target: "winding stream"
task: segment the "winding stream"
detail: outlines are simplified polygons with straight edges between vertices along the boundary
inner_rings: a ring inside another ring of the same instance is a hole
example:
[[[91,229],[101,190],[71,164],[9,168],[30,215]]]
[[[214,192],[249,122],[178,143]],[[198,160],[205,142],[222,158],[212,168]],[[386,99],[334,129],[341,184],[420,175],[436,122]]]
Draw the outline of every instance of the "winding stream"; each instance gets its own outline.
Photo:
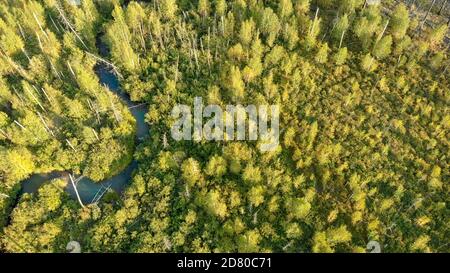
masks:
[[[109,89],[121,98],[124,103],[128,106],[130,111],[136,120],[137,127],[136,138],[137,142],[145,138],[149,133],[149,128],[145,121],[145,115],[147,112],[147,106],[144,104],[137,104],[131,101],[130,97],[121,89],[117,76],[103,63],[97,63],[95,70],[101,84],[105,84]],[[124,170],[112,178],[99,182],[95,182],[87,178],[83,178],[77,182],[77,189],[83,203],[88,204],[94,202],[108,187],[120,194],[131,179],[132,173],[137,166],[137,161],[132,161]],[[22,182],[22,186],[21,193],[32,193],[37,192],[38,188],[44,183],[56,178],[61,178],[68,179],[68,172],[55,171],[47,174],[35,174]],[[107,47],[98,36],[97,41],[97,47],[101,56],[106,57],[109,53]],[[65,190],[73,197],[76,198],[75,192],[71,183],[67,183]]]

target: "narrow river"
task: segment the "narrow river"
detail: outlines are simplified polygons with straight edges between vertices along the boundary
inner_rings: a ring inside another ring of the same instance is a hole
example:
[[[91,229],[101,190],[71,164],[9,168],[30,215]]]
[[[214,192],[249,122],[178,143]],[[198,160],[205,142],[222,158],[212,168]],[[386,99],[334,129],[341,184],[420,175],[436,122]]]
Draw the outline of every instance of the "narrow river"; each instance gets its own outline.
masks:
[[[147,112],[147,105],[132,102],[129,97],[120,87],[119,81],[116,75],[103,63],[98,63],[95,70],[101,84],[105,84],[111,92],[117,94],[128,107],[130,111],[136,120],[137,126],[136,141],[138,142],[145,138],[149,133],[149,128],[145,121],[145,115]],[[88,204],[97,201],[98,198],[108,187],[120,194],[131,179],[132,173],[137,166],[137,161],[132,161],[124,170],[117,175],[109,179],[99,182],[95,182],[87,178],[83,178],[77,182],[77,189],[84,204]],[[63,178],[68,179],[68,172],[56,172],[46,173],[48,174],[35,174],[22,182],[22,186],[21,193],[35,193],[42,184],[56,178]],[[101,56],[108,57],[108,48],[98,37],[97,42],[97,47]],[[71,183],[67,183],[65,190],[73,197],[76,198],[75,192]]]

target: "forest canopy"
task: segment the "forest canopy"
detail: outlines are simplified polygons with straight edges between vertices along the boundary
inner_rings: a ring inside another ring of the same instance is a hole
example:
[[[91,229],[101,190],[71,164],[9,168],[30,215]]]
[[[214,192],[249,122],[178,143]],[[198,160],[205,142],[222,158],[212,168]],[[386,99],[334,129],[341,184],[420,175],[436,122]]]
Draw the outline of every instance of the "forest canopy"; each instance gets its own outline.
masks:
[[[432,27],[422,24],[403,1],[386,1],[381,5],[369,5],[363,0],[231,0],[104,1],[82,0],[78,6],[65,1],[2,0],[0,4],[0,226],[0,252],[64,252],[68,241],[79,241],[84,252],[366,252],[367,242],[380,241],[384,252],[449,252],[449,131],[450,127],[448,65],[448,23]],[[280,146],[274,151],[260,152],[258,141],[176,141],[170,137],[171,111],[176,104],[193,105],[194,97],[202,97],[206,104],[278,105],[280,109]],[[82,207],[63,191],[64,181],[56,179],[41,187],[36,193],[19,195],[22,180],[35,173],[68,171],[100,181],[115,175],[133,160],[139,164],[122,195],[108,193],[98,202]],[[98,39],[109,48],[107,59],[119,79],[121,88],[133,101],[149,105],[145,120],[150,126],[150,136],[135,148],[136,122],[120,98],[101,85],[95,72],[99,60]]]

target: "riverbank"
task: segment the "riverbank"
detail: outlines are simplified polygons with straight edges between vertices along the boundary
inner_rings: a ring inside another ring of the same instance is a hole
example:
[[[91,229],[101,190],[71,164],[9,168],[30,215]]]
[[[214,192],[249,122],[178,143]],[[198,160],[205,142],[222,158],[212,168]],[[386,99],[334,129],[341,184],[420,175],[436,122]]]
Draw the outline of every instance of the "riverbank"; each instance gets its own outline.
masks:
[[[101,84],[106,86],[112,92],[119,97],[128,108],[136,121],[136,144],[146,138],[149,133],[149,128],[145,121],[145,115],[147,112],[147,105],[145,104],[132,102],[130,98],[120,87],[120,83],[117,75],[104,63],[99,61],[95,67],[95,72]],[[78,178],[76,185],[78,192],[83,203],[86,204],[98,202],[103,195],[110,189],[120,194],[131,179],[133,171],[137,168],[137,162],[132,160],[122,171],[110,178],[100,182],[96,182],[86,177],[82,177]],[[68,181],[69,172],[65,171],[56,171],[44,174],[35,174],[22,182],[22,187],[16,199],[18,201],[22,193],[35,193],[42,184],[54,179],[63,178]],[[96,45],[99,52],[103,58],[107,58],[109,54],[107,46],[101,39],[101,33],[96,38]],[[76,198],[76,192],[71,183],[67,183],[65,190],[68,193],[74,198]]]

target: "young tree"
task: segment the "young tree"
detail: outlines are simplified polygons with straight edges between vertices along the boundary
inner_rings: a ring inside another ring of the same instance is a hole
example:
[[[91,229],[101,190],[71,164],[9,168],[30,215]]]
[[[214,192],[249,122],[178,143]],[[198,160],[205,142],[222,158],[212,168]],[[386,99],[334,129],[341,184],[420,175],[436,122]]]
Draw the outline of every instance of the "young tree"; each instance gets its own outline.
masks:
[[[32,155],[29,150],[24,147],[19,147],[12,149],[5,150],[3,147],[0,147],[0,155],[6,160],[2,160],[0,164],[0,169],[4,175],[6,181],[19,181],[25,178],[29,175],[34,171],[35,165]]]
[[[189,158],[183,162],[181,168],[182,176],[186,183],[192,188],[195,184],[200,183],[203,178],[202,177],[201,169],[199,163],[195,159],[191,158]]]
[[[330,253],[334,252],[333,248],[332,247],[328,242],[327,240],[327,236],[325,232],[316,232],[314,235],[313,239],[313,243],[312,250],[314,253]]]
[[[133,48],[130,41],[131,34],[125,22],[124,12],[120,6],[115,6],[113,13],[114,22],[107,30],[107,34],[106,36],[111,47],[111,54],[114,60],[122,64],[127,71],[130,72],[136,71],[138,67],[138,57]]]
[[[301,220],[306,218],[310,212],[311,208],[311,204],[304,198],[288,198],[286,202],[286,208],[289,215],[289,217],[296,219]]]
[[[239,252],[243,252],[247,253],[252,252],[258,252],[260,248],[259,244],[262,238],[261,234],[259,233],[257,229],[255,230],[249,230],[247,231],[243,234],[239,236],[237,244],[238,250]]]

